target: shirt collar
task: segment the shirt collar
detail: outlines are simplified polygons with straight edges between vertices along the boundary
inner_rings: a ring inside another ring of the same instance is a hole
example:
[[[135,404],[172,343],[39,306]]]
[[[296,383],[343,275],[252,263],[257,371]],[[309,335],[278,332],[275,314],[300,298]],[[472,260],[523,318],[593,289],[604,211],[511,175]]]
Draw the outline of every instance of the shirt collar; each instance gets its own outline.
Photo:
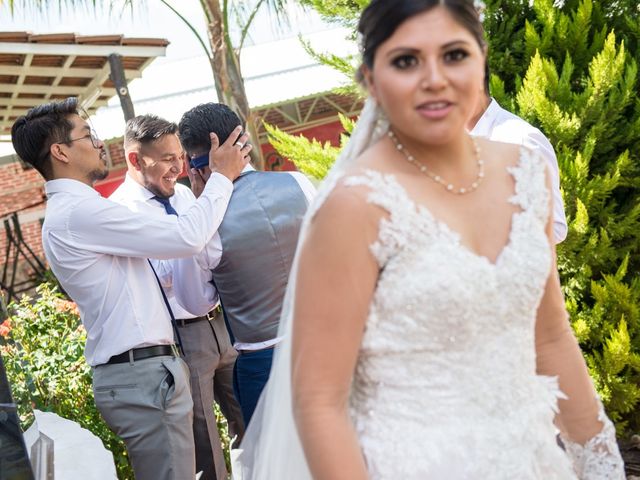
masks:
[[[492,98],[489,105],[480,118],[470,133],[475,136],[484,137],[489,136],[494,122],[501,108],[497,101]]]
[[[123,182],[122,187],[126,189],[129,197],[134,200],[145,202],[155,197],[155,194],[150,191],[143,186],[138,183],[127,173]]]
[[[68,193],[73,195],[91,197],[101,196],[98,192],[90,186],[80,181],[67,178],[61,178],[48,181],[45,184],[45,192],[48,198],[57,193]]]
[[[251,171],[255,171],[255,169],[249,162],[244,168],[241,173],[246,173]]]

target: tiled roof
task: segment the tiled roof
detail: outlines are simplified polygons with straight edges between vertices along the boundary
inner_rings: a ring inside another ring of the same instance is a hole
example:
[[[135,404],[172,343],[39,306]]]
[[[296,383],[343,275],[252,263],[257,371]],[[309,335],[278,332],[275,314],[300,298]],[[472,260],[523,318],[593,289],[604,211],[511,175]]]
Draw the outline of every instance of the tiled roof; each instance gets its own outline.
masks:
[[[158,56],[163,56],[169,42],[165,39],[149,38],[130,38],[119,35],[82,36],[71,33],[62,33],[38,35],[27,32],[0,32],[0,135],[9,133],[14,120],[32,107],[48,101],[73,96],[78,97],[83,108],[91,114],[116,94],[110,75],[109,55],[113,53],[120,54],[127,81],[140,77],[143,69]]]

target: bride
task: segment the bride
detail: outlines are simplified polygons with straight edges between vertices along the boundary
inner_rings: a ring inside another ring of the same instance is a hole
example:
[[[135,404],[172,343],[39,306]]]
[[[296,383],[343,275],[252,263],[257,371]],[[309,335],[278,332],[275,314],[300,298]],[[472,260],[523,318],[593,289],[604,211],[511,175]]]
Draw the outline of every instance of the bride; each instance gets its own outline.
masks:
[[[272,376],[244,440],[235,474],[244,480],[435,479],[623,479],[624,474],[613,427],[598,400],[568,321],[556,271],[548,174],[537,154],[517,146],[471,138],[464,128],[482,91],[486,49],[482,28],[472,0],[372,0],[358,24],[364,46],[363,78],[370,96],[350,142],[327,179],[306,220],[285,303],[281,328],[286,340],[277,349]]]

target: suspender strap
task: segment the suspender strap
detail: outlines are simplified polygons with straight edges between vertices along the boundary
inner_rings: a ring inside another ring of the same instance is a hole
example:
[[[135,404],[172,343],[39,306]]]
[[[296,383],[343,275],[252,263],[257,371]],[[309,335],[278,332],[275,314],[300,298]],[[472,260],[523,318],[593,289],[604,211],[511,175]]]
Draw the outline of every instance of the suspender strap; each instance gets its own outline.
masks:
[[[162,286],[159,278],[150,260],[148,258],[148,262],[153,272],[158,284],[161,293],[165,304],[171,319],[171,322],[180,352],[184,357],[184,351],[179,331],[177,327],[177,323],[169,303],[165,292]]]

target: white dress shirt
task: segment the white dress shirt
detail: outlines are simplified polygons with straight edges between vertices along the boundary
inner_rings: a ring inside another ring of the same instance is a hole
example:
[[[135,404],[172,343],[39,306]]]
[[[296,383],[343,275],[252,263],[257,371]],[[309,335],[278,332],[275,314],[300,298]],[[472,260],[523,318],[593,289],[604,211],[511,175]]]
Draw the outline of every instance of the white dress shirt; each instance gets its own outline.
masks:
[[[87,332],[85,355],[89,364],[93,366],[105,363],[112,356],[137,347],[174,343],[169,314],[156,279],[146,258],[168,259],[195,255],[200,252],[217,228],[214,218],[226,209],[233,187],[228,178],[215,173],[207,183],[201,196],[180,218],[173,215],[156,216],[143,212],[133,212],[123,206],[102,197],[94,189],[79,181],[68,179],[59,179],[46,182],[45,189],[48,199],[42,232],[44,251],[54,273],[65,290],[78,305],[82,321]]]
[[[553,212],[554,220],[553,227],[556,243],[562,242],[566,237],[568,231],[560,187],[559,172],[557,160],[554,150],[549,141],[540,130],[534,127],[521,118],[502,108],[493,98],[489,106],[470,133],[475,136],[487,138],[494,141],[523,145],[538,151],[547,162],[551,176],[553,191]]]
[[[167,215],[165,208],[161,203],[154,199],[155,194],[135,181],[131,176],[127,174],[124,181],[112,194],[109,199],[121,204],[133,211],[152,215],[163,216]],[[173,291],[173,280],[172,263],[155,260],[151,260],[160,278],[175,318],[180,319],[194,318],[198,316],[187,311],[176,301]],[[175,194],[169,198],[170,203],[179,215],[187,211],[197,199],[189,188],[177,182],[175,186]],[[216,230],[222,220],[224,213],[224,209],[213,220]]]
[[[194,275],[194,266],[188,258],[175,262],[174,269],[175,286],[174,291],[179,303],[189,311],[196,315],[203,315],[214,307],[218,300],[217,292],[212,283],[212,270],[218,266],[222,257],[222,241],[217,231],[201,253],[193,257],[198,267],[199,275]],[[315,187],[304,174],[297,172],[286,172],[294,177],[310,205],[316,193]],[[255,350],[268,347],[278,343],[280,337],[269,341],[252,344],[246,344],[237,343],[233,346],[238,350]],[[253,171],[253,167],[248,164],[242,172]]]

